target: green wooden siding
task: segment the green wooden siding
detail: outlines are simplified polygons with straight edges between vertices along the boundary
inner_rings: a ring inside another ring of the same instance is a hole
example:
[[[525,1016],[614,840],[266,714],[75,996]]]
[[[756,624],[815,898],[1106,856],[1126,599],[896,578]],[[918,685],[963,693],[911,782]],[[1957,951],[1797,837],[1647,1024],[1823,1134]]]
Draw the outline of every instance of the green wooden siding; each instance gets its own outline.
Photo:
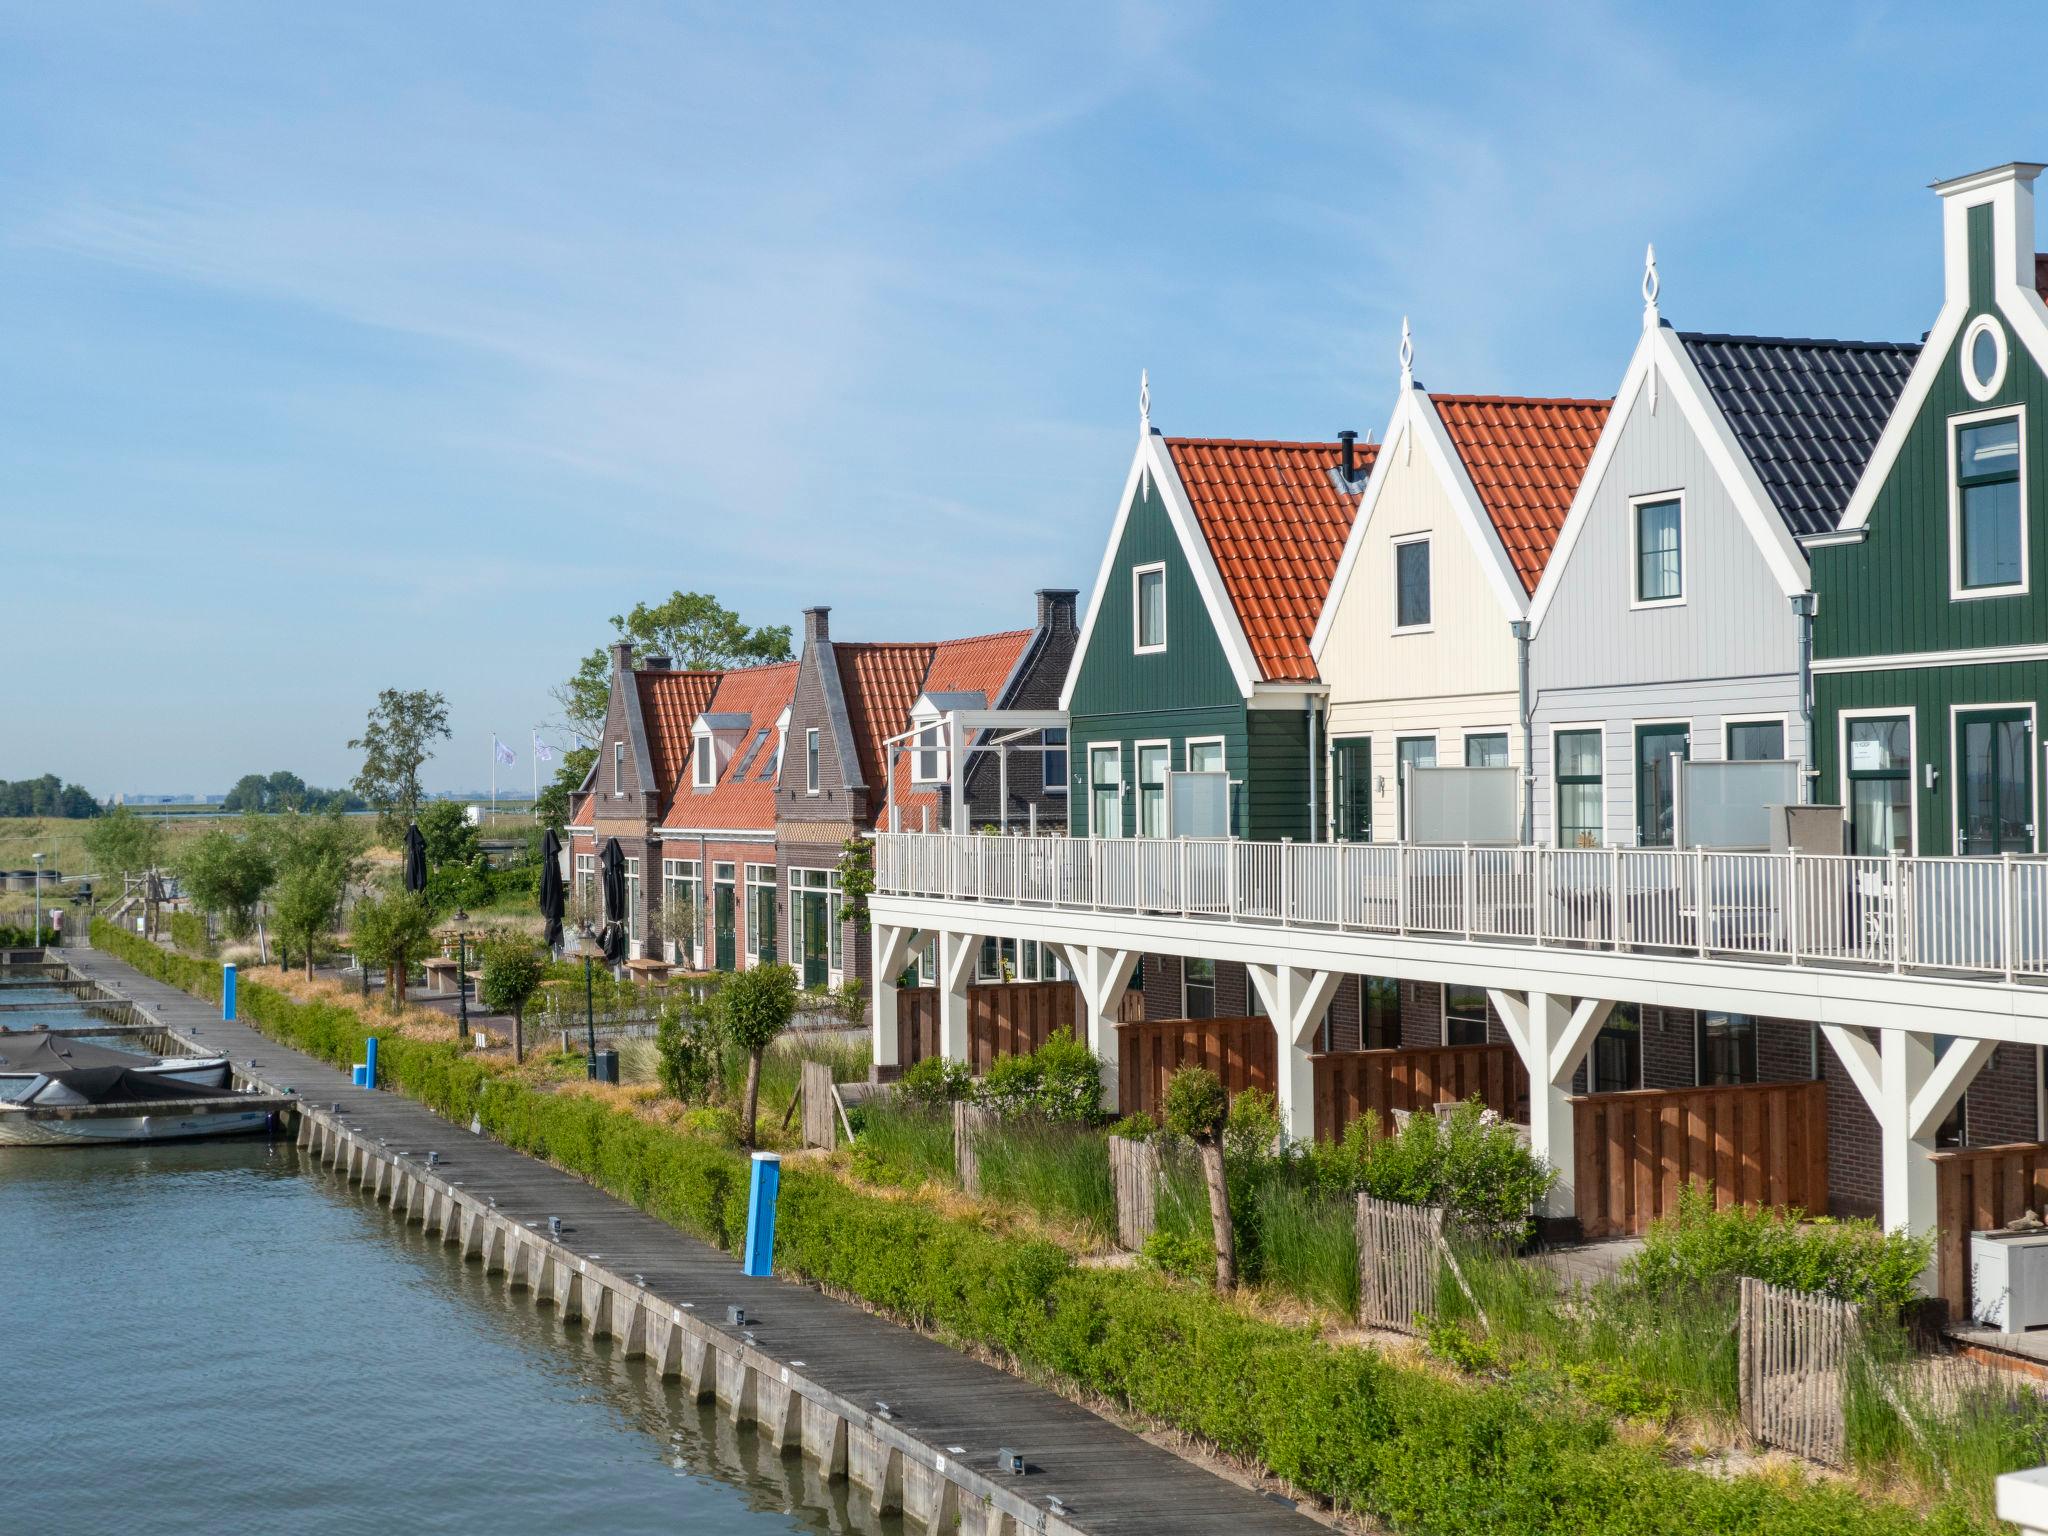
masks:
[[[1246,816],[1242,835],[1257,840],[1310,840],[1308,730],[1304,711],[1297,709],[1247,711]]]
[[[1958,772],[1951,729],[1951,712],[1954,707],[2013,704],[2034,706],[2037,724],[2048,701],[2048,665],[2019,662],[1991,665],[1938,667],[1821,675],[1816,677],[1815,737],[1820,776],[1816,799],[1823,803],[1844,802],[1840,720],[1843,710],[1893,710],[1914,719],[1913,779],[1918,853],[1947,856],[1955,851],[1955,811],[1953,792]],[[1928,789],[1926,767],[1936,768],[1936,784]]]
[[[2006,376],[1990,401],[1975,401],[1963,386],[1957,358],[1971,320],[1992,310],[1990,210],[1978,207],[1969,214],[1971,310],[1872,509],[1866,540],[1812,550],[1812,579],[1820,600],[1814,633],[1815,657],[1823,659],[2032,643],[2048,640],[2048,539],[2042,529],[2048,510],[2048,454],[2040,450],[2048,383],[2006,319],[1997,317],[2009,343]],[[2024,407],[2028,594],[1957,601],[1950,598],[1950,419],[2014,404]]]
[[[1128,791],[1123,800],[1121,836],[1137,834],[1136,742],[1169,742],[1169,767],[1175,771],[1185,770],[1187,740],[1223,738],[1227,771],[1234,782],[1247,779],[1247,712],[1241,703],[1234,701],[1210,709],[1136,713],[1073,717],[1070,798],[1073,835],[1095,835],[1092,792],[1088,782],[1090,745],[1121,745],[1123,781]],[[1266,836],[1246,831],[1250,821],[1246,784],[1232,783],[1232,825],[1241,836]]]

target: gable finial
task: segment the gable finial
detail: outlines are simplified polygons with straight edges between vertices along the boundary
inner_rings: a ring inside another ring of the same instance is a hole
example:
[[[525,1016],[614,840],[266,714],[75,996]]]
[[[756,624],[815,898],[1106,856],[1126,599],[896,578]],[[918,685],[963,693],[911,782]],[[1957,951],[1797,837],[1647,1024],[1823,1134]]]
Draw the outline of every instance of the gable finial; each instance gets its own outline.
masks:
[[[1660,282],[1653,242],[1646,245],[1645,267],[1641,287],[1644,300],[1644,313],[1643,322],[1646,329],[1653,328],[1659,324],[1658,296],[1660,288]]]
[[[1141,381],[1139,397],[1141,436],[1148,436],[1151,430],[1150,413],[1149,371],[1141,368]]]
[[[1398,354],[1401,370],[1401,380],[1404,388],[1412,385],[1413,379],[1412,367],[1414,356],[1414,349],[1408,317],[1404,315]]]

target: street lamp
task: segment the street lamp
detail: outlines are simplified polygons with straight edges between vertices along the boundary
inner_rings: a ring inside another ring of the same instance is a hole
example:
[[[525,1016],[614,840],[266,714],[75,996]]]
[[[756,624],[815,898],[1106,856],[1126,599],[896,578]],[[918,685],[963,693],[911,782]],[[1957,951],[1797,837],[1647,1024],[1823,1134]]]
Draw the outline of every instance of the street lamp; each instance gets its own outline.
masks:
[[[42,945],[40,897],[40,878],[42,866],[46,853],[36,852],[31,855],[34,863],[34,910],[35,914],[33,935],[35,944]]]

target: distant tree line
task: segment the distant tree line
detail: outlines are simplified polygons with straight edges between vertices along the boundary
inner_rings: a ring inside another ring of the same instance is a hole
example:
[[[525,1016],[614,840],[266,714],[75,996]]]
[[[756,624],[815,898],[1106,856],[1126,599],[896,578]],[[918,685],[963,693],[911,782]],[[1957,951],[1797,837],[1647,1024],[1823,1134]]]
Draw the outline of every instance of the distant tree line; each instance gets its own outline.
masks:
[[[250,773],[239,779],[222,802],[223,809],[248,813],[354,811],[367,809],[367,801],[349,789],[326,789],[310,786],[299,776],[288,771],[280,770],[267,775]]]
[[[60,782],[56,775],[46,774],[38,778],[0,782],[0,817],[39,817],[81,819],[98,816],[103,809],[98,801],[80,785]]]

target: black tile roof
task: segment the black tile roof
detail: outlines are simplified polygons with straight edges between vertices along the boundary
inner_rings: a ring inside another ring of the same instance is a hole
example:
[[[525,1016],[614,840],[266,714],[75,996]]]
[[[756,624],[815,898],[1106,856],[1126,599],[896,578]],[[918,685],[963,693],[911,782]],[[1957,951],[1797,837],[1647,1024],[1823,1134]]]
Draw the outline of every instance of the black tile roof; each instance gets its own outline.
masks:
[[[1786,524],[1795,537],[1834,531],[1921,349],[1918,343],[1872,343],[1691,333],[1678,335]]]

